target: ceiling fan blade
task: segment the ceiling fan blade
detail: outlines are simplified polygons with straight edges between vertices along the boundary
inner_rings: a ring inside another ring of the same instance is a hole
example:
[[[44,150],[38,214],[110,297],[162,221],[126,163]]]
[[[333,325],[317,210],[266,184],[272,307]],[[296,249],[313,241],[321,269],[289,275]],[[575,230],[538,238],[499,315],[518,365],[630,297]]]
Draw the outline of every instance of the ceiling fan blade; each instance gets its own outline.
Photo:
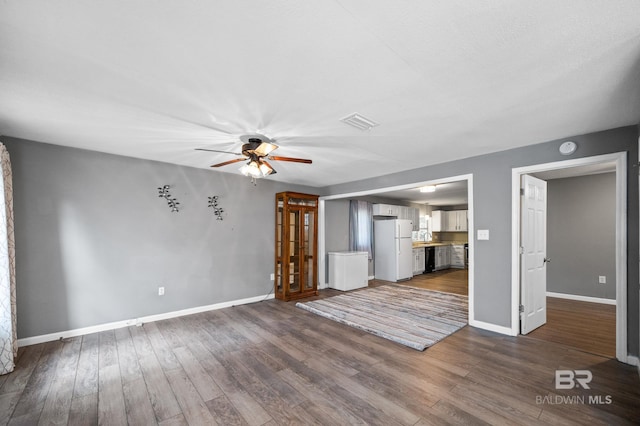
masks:
[[[278,148],[278,146],[274,144],[266,142],[263,141],[254,151],[255,154],[262,157],[266,156],[273,151]]]
[[[202,148],[195,148],[195,150],[206,151],[211,152],[215,152],[231,154],[236,155],[244,155],[241,153],[233,152],[217,150]]]
[[[303,163],[307,164],[311,164],[312,160],[308,159],[296,158],[289,157],[271,156],[266,157],[271,160],[278,161],[285,161]]]
[[[219,167],[235,163],[243,161],[247,160],[246,159],[246,157],[242,157],[244,158],[239,158],[216,164],[209,166],[212,167]]]
[[[269,174],[272,175],[277,173],[276,171],[267,161],[263,159],[261,162],[265,165],[271,170]]]

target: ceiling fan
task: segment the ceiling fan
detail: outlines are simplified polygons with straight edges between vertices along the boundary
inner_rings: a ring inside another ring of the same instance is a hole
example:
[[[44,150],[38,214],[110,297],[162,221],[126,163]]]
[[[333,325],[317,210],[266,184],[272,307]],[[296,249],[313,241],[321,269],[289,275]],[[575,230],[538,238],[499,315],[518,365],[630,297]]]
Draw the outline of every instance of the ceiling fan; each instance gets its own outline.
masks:
[[[239,169],[246,176],[250,176],[254,179],[265,177],[276,172],[267,160],[296,162],[299,163],[311,164],[313,160],[298,158],[275,156],[269,154],[279,147],[265,136],[256,134],[244,135],[239,138],[244,143],[240,153],[236,152],[223,151],[204,148],[196,148],[196,150],[226,153],[241,156],[243,157],[212,165],[210,167],[220,167],[247,160],[249,161]]]

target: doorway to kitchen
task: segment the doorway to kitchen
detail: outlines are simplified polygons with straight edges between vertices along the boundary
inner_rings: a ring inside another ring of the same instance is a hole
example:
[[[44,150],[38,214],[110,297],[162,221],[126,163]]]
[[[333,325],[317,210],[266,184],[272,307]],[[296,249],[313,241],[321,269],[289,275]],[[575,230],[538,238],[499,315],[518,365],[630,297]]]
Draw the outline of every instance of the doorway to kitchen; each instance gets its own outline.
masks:
[[[376,203],[406,204],[414,213],[411,240],[412,245],[409,249],[413,265],[405,279],[396,281],[401,285],[453,293],[468,296],[468,271],[467,267],[468,229],[468,189],[466,180],[461,180],[412,188],[378,193],[374,196],[364,196],[365,200]],[[386,214],[394,208],[374,208],[374,220],[377,225],[390,219]],[[382,255],[376,249],[375,282],[386,279],[383,273],[379,274],[377,266]],[[381,242],[381,246],[385,247],[385,242]],[[376,210],[379,216],[375,216]]]
[[[544,310],[543,325],[531,332],[522,330],[522,334],[545,341],[559,341],[568,346],[605,356],[614,356],[620,361],[627,362],[626,310],[627,263],[626,246],[626,155],[622,153],[604,155],[512,169],[512,334],[520,334],[521,316],[529,312]],[[523,238],[526,211],[520,199],[527,197],[527,189],[521,194],[521,181],[525,175],[536,176],[549,184],[548,211],[549,223],[544,225],[542,232],[550,244],[543,249],[545,276],[550,279],[540,298],[522,297],[527,294],[532,294],[523,263],[528,251]],[[598,190],[601,195],[596,206],[593,197],[589,203],[586,198],[594,196]],[[591,215],[606,202],[608,208]],[[582,229],[573,227],[581,223],[586,225]],[[577,207],[582,201],[588,203],[581,208]],[[528,301],[535,299],[535,309]],[[610,345],[614,340],[615,350]]]
[[[335,202],[366,197],[372,197],[402,191],[417,191],[421,187],[435,186],[442,190],[449,184],[464,185],[464,198],[466,202],[464,212],[466,231],[461,228],[452,231],[436,228],[438,234],[447,232],[459,236],[464,233],[463,238],[456,241],[445,238],[440,241],[433,241],[433,227],[422,224],[416,236],[420,236],[419,232],[423,231],[424,243],[435,243],[444,246],[450,246],[455,242],[462,242],[461,249],[456,258],[452,259],[450,250],[446,259],[440,259],[438,271],[431,272],[433,278],[431,284],[440,286],[440,292],[445,287],[451,292],[462,293],[466,290],[468,297],[468,317],[470,326],[475,324],[474,309],[474,284],[473,203],[473,175],[469,174],[378,189],[320,197],[319,202],[319,252],[321,256],[319,260],[319,278],[320,288],[328,288],[327,280],[328,276],[327,268],[328,252],[332,251],[331,242],[327,248],[327,234],[336,234],[336,227],[335,214],[330,207]],[[426,283],[427,279],[420,274],[408,280],[420,286],[420,282]],[[459,262],[461,267],[448,271],[452,260]],[[452,210],[456,208],[461,211],[462,201],[449,204]],[[435,206],[429,210],[431,220],[433,212],[439,208]],[[425,266],[429,262],[425,252]],[[335,235],[328,239],[335,240]],[[456,226],[454,221],[452,226]],[[433,259],[434,264],[437,259]]]

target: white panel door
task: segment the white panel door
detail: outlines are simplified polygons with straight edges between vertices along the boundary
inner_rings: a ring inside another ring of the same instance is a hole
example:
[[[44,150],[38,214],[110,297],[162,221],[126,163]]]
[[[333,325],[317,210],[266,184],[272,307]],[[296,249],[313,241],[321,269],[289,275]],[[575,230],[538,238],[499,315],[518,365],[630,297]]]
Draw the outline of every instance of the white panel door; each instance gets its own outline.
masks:
[[[549,261],[546,257],[546,230],[547,188],[546,182],[528,175],[523,175],[522,180],[521,227],[521,304],[523,308],[521,314],[521,333],[526,334],[546,323],[546,265]]]

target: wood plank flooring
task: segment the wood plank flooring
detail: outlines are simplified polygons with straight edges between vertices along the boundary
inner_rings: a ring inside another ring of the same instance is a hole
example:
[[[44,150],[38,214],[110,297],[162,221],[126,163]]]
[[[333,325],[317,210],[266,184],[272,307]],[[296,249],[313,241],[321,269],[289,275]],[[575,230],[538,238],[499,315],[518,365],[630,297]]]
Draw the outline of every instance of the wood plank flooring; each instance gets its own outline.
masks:
[[[559,343],[592,353],[610,358],[615,358],[616,352],[616,305],[610,305],[547,297],[547,323],[527,335],[529,337],[551,342]]]
[[[410,280],[397,283],[399,284],[452,293],[468,296],[468,269],[444,269],[446,270],[437,271],[425,274],[416,275]]]
[[[615,306],[547,297],[547,323],[526,336],[544,341],[563,344],[580,350],[610,358],[615,358],[616,351]],[[468,295],[468,270],[456,269],[448,269],[431,273],[414,276],[413,279],[398,283],[404,285],[464,295]],[[374,280],[370,283],[381,286],[385,281]]]
[[[640,382],[636,368],[561,345],[523,337],[508,337],[470,327],[466,327],[422,353],[298,309],[294,303],[271,300],[111,331],[21,348],[15,373],[0,377],[0,424],[23,425],[48,424],[210,425],[349,424],[398,425],[464,424],[639,424]],[[589,389],[557,390],[554,385],[556,369],[590,370],[594,376]],[[320,298],[340,293],[334,290],[322,290]]]

